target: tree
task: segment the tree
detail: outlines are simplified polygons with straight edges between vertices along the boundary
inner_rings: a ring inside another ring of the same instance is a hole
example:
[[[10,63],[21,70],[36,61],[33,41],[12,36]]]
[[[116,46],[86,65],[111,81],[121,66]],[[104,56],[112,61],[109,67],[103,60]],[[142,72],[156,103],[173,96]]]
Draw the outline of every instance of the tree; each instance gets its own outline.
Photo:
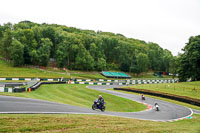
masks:
[[[106,60],[103,58],[98,58],[97,66],[97,70],[100,70],[101,71],[106,69]]]
[[[173,74],[173,79],[175,77],[178,72],[177,70],[178,66],[178,57],[174,56],[171,60],[169,66],[169,72]]]
[[[42,38],[41,41],[41,43],[42,41],[41,46],[37,51],[38,56],[39,60],[39,64],[45,66],[47,66],[49,60],[50,54],[50,50],[53,44],[52,43],[50,40],[51,39],[46,38]]]
[[[118,43],[118,39],[114,37],[107,36],[103,36],[102,41],[103,39],[103,43],[102,46],[103,44],[102,48],[103,47],[106,58],[106,62],[108,63],[112,63],[114,62],[116,57],[116,53],[115,48],[117,47]]]
[[[31,58],[31,60],[32,64],[37,65],[40,59],[39,60],[39,56],[37,50],[32,50],[34,51],[31,51],[29,58]]]
[[[32,29],[30,28],[34,26],[37,24],[29,21],[24,20],[26,21],[22,21],[17,24],[14,25],[14,29]]]
[[[42,32],[42,28],[41,27],[36,25],[37,26],[35,26],[31,28],[34,34],[34,37],[37,43],[37,44],[41,44],[41,40],[43,37]],[[38,45],[38,47],[39,47],[39,46]]]
[[[4,29],[3,31],[4,27],[0,25],[0,41],[3,37]]]
[[[48,25],[44,24],[42,26],[42,32],[43,38],[47,38],[50,39],[51,43],[52,41],[53,46],[51,47],[54,49],[51,49],[51,57],[54,57],[56,51],[54,50],[57,48],[57,44],[60,42],[56,43],[56,28],[53,26]]]
[[[132,59],[134,55],[134,53],[132,49],[130,44],[124,41],[119,41],[118,44],[115,49],[117,54],[115,56],[116,59],[120,65],[120,70],[127,72],[129,71],[132,63]]]
[[[91,56],[95,58],[96,56],[97,47],[95,43],[91,43],[90,46],[89,51]]]
[[[162,65],[162,69],[160,70],[163,70],[165,72],[169,72],[170,68],[170,64],[173,60],[173,56],[171,52],[170,51],[165,49],[163,52],[163,55],[162,60],[163,58],[162,62],[163,64]]]
[[[163,69],[166,67],[163,67],[163,54],[164,56],[163,52],[164,52],[163,50],[158,44],[154,43],[149,43],[149,49],[148,53],[150,68],[153,70],[160,71],[164,71]]]
[[[56,59],[59,66],[59,67],[63,67],[65,65],[66,61],[67,53],[69,51],[65,51],[68,49],[66,48],[67,46],[65,42],[61,42],[58,46],[58,49],[56,51]]]
[[[194,81],[200,80],[200,35],[194,37],[190,37],[189,41],[186,45],[183,50],[184,52],[181,56],[180,54],[179,63],[179,70],[178,68],[179,79],[182,81],[186,81],[188,79],[192,79]]]
[[[12,42],[11,49],[10,47],[11,52],[11,56],[12,60],[13,60],[14,66],[20,66],[24,64],[24,60],[23,56],[24,52],[24,46],[17,40],[15,38]]]
[[[11,29],[6,29],[3,33],[3,37],[1,41],[1,47],[0,45],[1,49],[0,51],[1,53],[6,59],[10,59],[10,49],[12,42],[13,35]]]
[[[181,81],[185,81],[189,78],[191,77],[189,75],[191,74],[190,71],[191,70],[189,62],[186,55],[184,54],[182,54],[178,59],[178,68],[179,80]]]
[[[86,53],[86,57],[85,57],[86,59],[85,70],[89,71],[87,70],[93,70],[95,65],[94,59],[90,54],[88,50]]]
[[[63,25],[51,24],[39,24],[28,21],[22,21],[17,24],[12,25],[11,23],[4,24],[2,27],[0,24],[0,56],[9,59],[11,54],[10,49],[13,38],[17,40],[24,46],[24,52],[23,56],[24,60],[24,64],[43,65],[47,66],[49,58],[56,58],[57,63],[59,67],[65,66],[72,69],[89,70],[102,70],[106,69],[113,70],[120,70],[128,72],[140,73],[149,69],[156,71],[164,71],[168,72],[170,64],[172,61],[172,56],[170,51],[162,49],[158,44],[154,43],[146,43],[145,41],[132,38],[128,38],[121,34],[117,34],[109,32],[103,32],[99,31],[97,32],[90,30],[83,30],[72,27],[68,27]],[[147,61],[147,64],[141,66],[146,68],[142,70],[139,66],[145,62],[142,63],[143,59]],[[142,53],[145,56],[137,56]],[[193,53],[196,54],[198,57],[198,53]],[[193,59],[187,62],[191,62]]]
[[[19,29],[15,30],[14,34],[14,38],[21,42],[24,46],[24,63],[27,64],[34,64],[31,61],[37,60],[32,58],[36,57],[35,56],[33,57],[32,55],[35,55],[31,52],[37,49],[38,48],[38,44],[34,37],[34,33],[32,29]]]
[[[146,54],[140,53],[136,56],[137,64],[137,71],[138,69],[137,73],[145,72],[148,71],[149,61],[148,56]]]
[[[84,70],[93,70],[95,64],[94,61],[93,57],[90,55],[89,51],[87,51],[83,45],[84,44],[80,44],[79,46],[79,50],[77,55],[75,64],[77,69]]]

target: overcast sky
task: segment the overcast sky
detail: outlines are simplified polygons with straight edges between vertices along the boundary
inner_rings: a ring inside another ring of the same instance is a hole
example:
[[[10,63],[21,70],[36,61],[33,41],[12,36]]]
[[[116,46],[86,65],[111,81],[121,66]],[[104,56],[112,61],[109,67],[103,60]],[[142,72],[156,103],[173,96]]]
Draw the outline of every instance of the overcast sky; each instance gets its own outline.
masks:
[[[6,23],[8,22],[17,23],[20,21],[27,20],[39,23],[47,23],[51,24],[53,23],[65,25],[83,29],[98,30],[109,32],[119,33],[123,34],[127,37],[135,38],[149,42],[154,42],[159,44],[162,48],[170,50],[174,56],[178,54],[188,41],[189,37],[192,36],[200,35],[200,0],[1,0],[0,15],[0,24]]]

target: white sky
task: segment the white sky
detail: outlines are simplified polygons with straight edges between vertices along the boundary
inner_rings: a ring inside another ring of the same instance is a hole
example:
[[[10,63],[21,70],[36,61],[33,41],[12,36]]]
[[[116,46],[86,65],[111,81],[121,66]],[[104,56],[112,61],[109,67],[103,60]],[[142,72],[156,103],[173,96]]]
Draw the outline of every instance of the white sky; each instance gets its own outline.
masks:
[[[130,37],[146,41],[147,42],[153,42],[158,43],[161,47],[172,51],[173,55],[177,55],[185,45],[187,43],[190,36],[195,36],[200,34],[200,0],[0,0],[0,24],[7,23],[7,22],[18,23],[19,21],[28,20],[33,22],[42,23],[47,23],[51,24],[53,23],[65,25],[83,29],[98,30],[109,32],[119,33],[123,34],[127,37]]]

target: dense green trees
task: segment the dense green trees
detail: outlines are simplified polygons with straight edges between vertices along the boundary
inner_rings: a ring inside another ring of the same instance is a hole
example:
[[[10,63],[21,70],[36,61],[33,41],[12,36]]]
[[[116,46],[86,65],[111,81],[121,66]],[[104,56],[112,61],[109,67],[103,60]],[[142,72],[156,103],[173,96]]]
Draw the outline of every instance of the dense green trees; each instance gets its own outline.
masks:
[[[14,39],[12,42],[12,44],[10,48],[11,54],[11,59],[13,60],[14,66],[19,66],[23,65],[24,61],[23,57],[24,51],[24,45],[21,44],[18,40]]]
[[[194,37],[190,37],[189,41],[183,49],[184,53],[179,56],[178,61],[178,69],[179,79],[182,81],[187,81],[185,80],[190,79],[196,81],[196,80],[200,80],[200,35]]]
[[[131,38],[127,38],[120,34],[116,34],[108,32],[103,32],[99,31],[97,32],[90,30],[83,30],[65,26],[53,24],[52,25],[46,24],[39,24],[28,21],[23,21],[13,25],[10,23],[0,26],[0,55],[5,58],[13,60],[14,65],[19,66],[24,64],[28,64],[39,65],[47,66],[50,58],[56,58],[57,66],[62,67],[67,67],[68,69],[89,70],[111,70],[115,69],[135,73],[139,73],[144,72],[150,70],[160,71],[164,71],[169,72],[169,67],[172,66],[173,57],[170,51],[162,49],[158,44],[152,43],[147,43],[143,41]]]
[[[38,48],[37,53],[38,57],[37,55],[39,62],[38,63],[43,66],[47,66],[47,65],[49,61],[51,47],[53,46],[52,41],[51,43],[50,39],[46,38],[42,38],[41,40],[41,44],[39,45],[42,45]]]
[[[1,32],[0,45],[1,46],[0,49],[1,55],[7,58],[8,59],[10,59],[10,49],[12,42],[13,35],[12,30],[12,26],[9,22],[8,24],[5,24],[4,27],[3,26],[0,30],[1,30],[0,34]]]
[[[177,73],[178,75],[178,58],[179,57],[175,56],[171,59],[169,66],[170,64],[169,70],[171,73],[172,75],[173,73],[173,79],[176,75]]]
[[[136,73],[147,72],[149,67],[148,68],[149,62],[149,60],[147,55],[142,53],[139,53],[136,57],[137,65],[137,69]]]
[[[101,71],[106,70],[106,60],[105,59],[101,57],[100,59],[99,57],[96,65],[97,67],[97,70]]]
[[[75,64],[77,69],[82,70],[93,70],[94,66],[94,58],[90,55],[89,51],[87,51],[83,44],[80,44],[79,46],[78,53],[75,60]]]

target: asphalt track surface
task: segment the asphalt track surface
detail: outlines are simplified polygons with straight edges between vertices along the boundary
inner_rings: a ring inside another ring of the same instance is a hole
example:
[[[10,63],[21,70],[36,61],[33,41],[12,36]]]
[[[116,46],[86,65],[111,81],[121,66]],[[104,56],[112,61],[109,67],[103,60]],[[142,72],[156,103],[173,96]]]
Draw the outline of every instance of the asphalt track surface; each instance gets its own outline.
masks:
[[[146,97],[146,100],[141,100],[141,97],[137,95],[129,94],[115,91],[107,90],[109,88],[120,87],[118,86],[106,86],[102,85],[104,86],[88,86],[88,88],[94,89],[100,91],[99,93],[100,95],[102,91],[103,92],[122,97],[128,99],[143,103],[148,105],[149,109],[145,110],[146,111],[134,112],[112,112],[108,111],[102,112],[97,110],[93,110],[89,108],[80,107],[52,102],[27,98],[16,97],[8,96],[0,96],[0,113],[5,114],[26,114],[24,113],[33,114],[31,113],[40,114],[60,114],[58,113],[67,114],[94,114],[105,115],[122,117],[129,118],[134,118],[143,120],[162,121],[171,121],[183,119],[193,114],[193,111],[189,108],[168,102],[152,98]],[[160,111],[155,111],[154,107],[153,105],[158,102]],[[200,113],[199,111],[195,110],[194,109],[195,113]],[[92,101],[91,104],[92,106]]]

